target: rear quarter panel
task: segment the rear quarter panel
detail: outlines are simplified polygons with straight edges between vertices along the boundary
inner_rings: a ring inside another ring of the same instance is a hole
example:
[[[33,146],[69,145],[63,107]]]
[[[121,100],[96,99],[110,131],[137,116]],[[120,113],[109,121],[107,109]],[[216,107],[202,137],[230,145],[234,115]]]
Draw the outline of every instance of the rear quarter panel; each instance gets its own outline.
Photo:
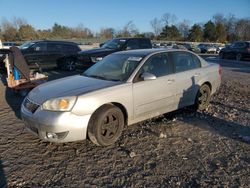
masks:
[[[209,82],[211,85],[212,89],[211,94],[213,94],[219,89],[221,82],[221,77],[219,73],[219,66],[218,64],[210,63],[206,63],[202,68],[202,76],[200,80],[199,81],[198,85],[200,85],[200,86],[206,82]]]

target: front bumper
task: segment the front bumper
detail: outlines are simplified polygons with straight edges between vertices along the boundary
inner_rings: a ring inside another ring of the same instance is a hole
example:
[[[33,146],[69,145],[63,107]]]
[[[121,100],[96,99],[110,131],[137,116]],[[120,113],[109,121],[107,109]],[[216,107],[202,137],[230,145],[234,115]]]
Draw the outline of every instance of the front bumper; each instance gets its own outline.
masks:
[[[74,114],[70,112],[57,112],[41,110],[40,106],[34,113],[29,112],[22,104],[21,111],[21,115],[27,129],[37,136],[41,139],[46,141],[59,143],[64,142],[68,142],[86,139],[87,135],[87,128],[89,120],[91,115],[79,116]],[[53,138],[47,135],[56,135]]]

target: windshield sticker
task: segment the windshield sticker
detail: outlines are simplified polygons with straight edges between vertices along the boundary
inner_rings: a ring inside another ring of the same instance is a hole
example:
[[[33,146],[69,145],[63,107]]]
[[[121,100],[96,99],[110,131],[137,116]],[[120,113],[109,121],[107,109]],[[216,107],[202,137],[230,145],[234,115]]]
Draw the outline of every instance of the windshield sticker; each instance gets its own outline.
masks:
[[[128,60],[131,61],[141,61],[142,57],[129,57]]]

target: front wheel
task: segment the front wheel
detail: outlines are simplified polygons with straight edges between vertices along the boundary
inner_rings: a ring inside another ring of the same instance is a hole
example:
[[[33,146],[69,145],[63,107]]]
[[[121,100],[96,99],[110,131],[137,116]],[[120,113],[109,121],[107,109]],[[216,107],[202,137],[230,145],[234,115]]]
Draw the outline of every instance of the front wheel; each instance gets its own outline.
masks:
[[[112,105],[105,105],[96,111],[91,118],[90,121],[88,129],[88,136],[89,138],[94,144],[102,146],[106,146],[114,144],[117,141],[121,134],[123,130],[124,126],[124,117],[122,111],[118,108]]]
[[[238,53],[236,56],[236,60],[239,61],[243,60],[242,59],[242,54]]]
[[[210,101],[211,95],[211,91],[210,87],[206,84],[205,84],[201,86],[197,94],[195,104],[196,109],[201,110],[205,110],[208,106]]]
[[[222,53],[219,53],[219,55],[220,59],[224,59],[225,58],[224,53],[220,52]]]

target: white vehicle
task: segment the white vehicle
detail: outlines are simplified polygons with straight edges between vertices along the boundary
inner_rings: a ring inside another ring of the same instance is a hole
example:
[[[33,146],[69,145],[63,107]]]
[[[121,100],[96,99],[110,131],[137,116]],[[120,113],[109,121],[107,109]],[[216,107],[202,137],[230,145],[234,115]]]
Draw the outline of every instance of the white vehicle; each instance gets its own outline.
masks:
[[[209,104],[210,98],[219,88],[221,80],[221,70],[219,64],[212,64],[208,63],[197,55],[191,52],[183,50],[146,49],[142,50],[134,50],[118,52],[109,55],[91,67],[81,75],[69,77],[45,83],[32,90],[24,100],[21,109],[21,115],[28,129],[41,139],[52,142],[66,142],[86,139],[88,137],[94,144],[105,146],[112,144],[117,140],[126,126],[181,108],[192,105],[201,110],[206,109]]]

